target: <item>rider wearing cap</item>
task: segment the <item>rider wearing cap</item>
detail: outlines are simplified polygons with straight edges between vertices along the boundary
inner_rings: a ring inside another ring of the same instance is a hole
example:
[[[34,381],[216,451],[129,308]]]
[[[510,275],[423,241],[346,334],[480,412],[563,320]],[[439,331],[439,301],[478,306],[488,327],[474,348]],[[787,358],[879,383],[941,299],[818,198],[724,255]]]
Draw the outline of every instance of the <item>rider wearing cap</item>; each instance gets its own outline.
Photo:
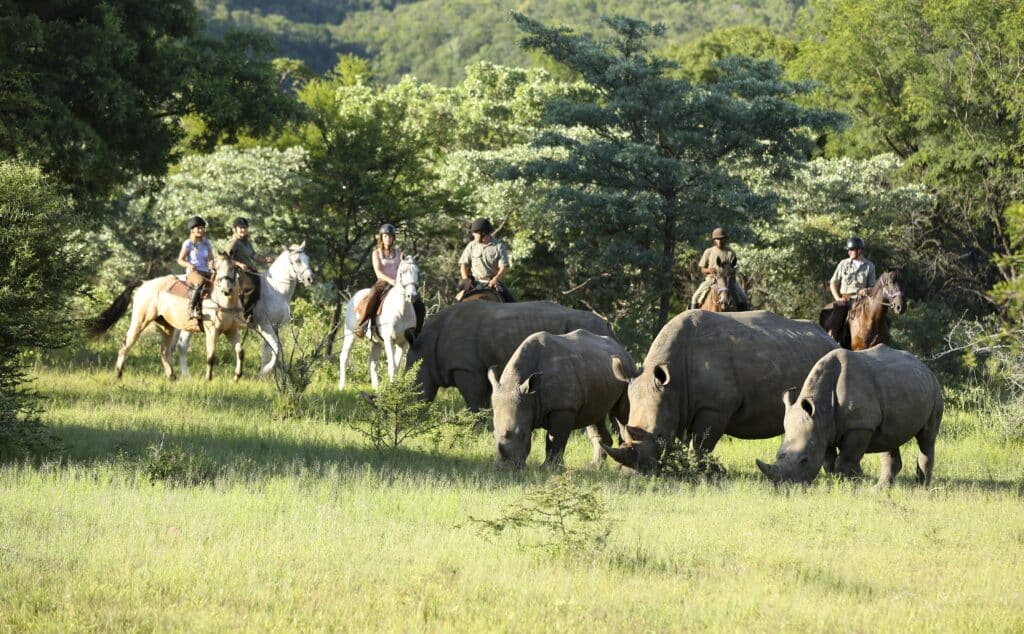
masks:
[[[504,243],[492,237],[493,227],[487,218],[476,218],[469,228],[474,240],[467,244],[459,259],[462,292],[456,297],[460,299],[468,293],[479,289],[488,288],[498,293],[504,302],[515,302],[514,298],[501,281],[510,267],[508,251]]]
[[[819,316],[819,323],[838,341],[849,310],[851,301],[855,301],[867,294],[868,290],[874,286],[877,278],[875,265],[863,256],[864,242],[859,236],[852,236],[846,242],[846,249],[849,256],[839,262],[829,282],[830,291],[835,301],[823,308]]]
[[[188,220],[187,225],[189,236],[182,244],[177,261],[186,270],[186,280],[193,289],[190,299],[189,312],[190,319],[201,319],[201,297],[212,278],[213,260],[214,253],[212,244],[205,236],[206,222],[201,216],[194,216]]]
[[[707,294],[713,287],[715,283],[715,270],[719,261],[730,264],[735,270],[738,266],[738,260],[734,251],[727,244],[728,234],[722,227],[716,227],[712,233],[713,245],[704,251],[699,261],[698,265],[705,278],[694,294],[691,301],[691,308],[700,308]],[[734,282],[731,289],[737,299],[737,307],[740,311],[749,309],[749,300],[744,290],[739,284]]]
[[[246,322],[252,324],[252,312],[260,297],[261,286],[260,275],[256,263],[258,261],[268,264],[274,260],[270,257],[258,256],[249,235],[249,224],[247,218],[239,217],[232,222],[232,237],[225,247],[225,252],[234,262],[238,270],[244,274],[239,277],[240,287],[240,298],[242,302]]]
[[[372,263],[376,279],[367,296],[357,308],[358,323],[356,333],[362,336],[366,324],[376,313],[384,296],[397,283],[396,279],[402,255],[395,245],[396,239],[396,228],[393,224],[385,223],[379,227],[376,238],[376,246],[372,255]]]

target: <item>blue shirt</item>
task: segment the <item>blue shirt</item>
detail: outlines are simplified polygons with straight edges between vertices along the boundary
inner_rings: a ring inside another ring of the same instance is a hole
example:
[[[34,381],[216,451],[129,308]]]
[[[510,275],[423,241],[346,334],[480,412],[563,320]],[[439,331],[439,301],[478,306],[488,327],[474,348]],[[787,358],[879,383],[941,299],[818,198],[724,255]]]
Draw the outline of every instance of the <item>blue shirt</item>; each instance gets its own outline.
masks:
[[[212,244],[207,238],[198,243],[193,243],[190,239],[186,239],[181,247],[186,251],[185,260],[191,264],[198,270],[205,273],[210,273],[208,262],[211,260],[212,250]]]

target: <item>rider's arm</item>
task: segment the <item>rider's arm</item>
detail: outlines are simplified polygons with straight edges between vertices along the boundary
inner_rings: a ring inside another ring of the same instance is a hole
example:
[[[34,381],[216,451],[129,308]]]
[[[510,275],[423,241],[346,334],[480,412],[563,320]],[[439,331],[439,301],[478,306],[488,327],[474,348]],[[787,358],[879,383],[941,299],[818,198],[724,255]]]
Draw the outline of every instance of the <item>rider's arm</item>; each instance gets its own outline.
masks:
[[[503,243],[499,243],[498,246],[499,250],[498,269],[488,282],[488,286],[495,288],[505,274],[508,270],[510,266],[507,247]]]
[[[835,301],[842,301],[843,299],[842,295],[839,292],[839,282],[833,279],[830,283],[830,290],[833,297]]]
[[[469,279],[470,275],[470,267],[466,264],[460,264],[460,275],[461,279]]]
[[[470,279],[470,250],[473,243],[468,243],[464,249],[459,259],[460,273],[461,279],[465,280]]]
[[[495,274],[488,282],[488,286],[493,287],[497,285],[508,270],[509,266],[502,265]]]
[[[177,263],[185,269],[186,273],[190,273],[194,268],[192,264],[187,261],[188,252],[189,250],[187,242],[182,245],[177,261]]]
[[[384,273],[381,267],[378,250],[374,249],[372,256],[372,262],[374,271],[378,280],[384,281],[393,286],[396,286],[396,281]]]

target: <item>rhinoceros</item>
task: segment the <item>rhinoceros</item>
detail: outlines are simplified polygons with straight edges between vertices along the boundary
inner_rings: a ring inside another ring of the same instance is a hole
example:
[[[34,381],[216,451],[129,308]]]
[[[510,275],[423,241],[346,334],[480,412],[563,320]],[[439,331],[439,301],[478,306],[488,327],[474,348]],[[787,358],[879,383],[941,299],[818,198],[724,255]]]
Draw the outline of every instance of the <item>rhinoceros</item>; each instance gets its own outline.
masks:
[[[799,385],[819,358],[838,346],[818,325],[805,321],[791,320],[766,311],[715,313],[697,309],[681,313],[664,326],[653,342],[643,363],[642,373],[635,376],[613,361],[614,370],[621,381],[628,381],[629,421],[623,432],[624,444],[616,449],[605,448],[609,455],[624,465],[643,471],[655,470],[664,447],[675,436],[689,443],[699,457],[711,452],[724,434],[744,439],[769,438],[783,433],[784,410],[777,396],[785,389]]]
[[[445,309],[426,321],[420,334],[412,341],[407,358],[407,368],[419,360],[423,360],[417,376],[427,400],[433,400],[439,387],[457,387],[469,409],[473,411],[490,406],[491,387],[486,374],[491,365],[503,367],[523,340],[535,332],[545,331],[556,334],[563,334],[581,328],[598,335],[615,336],[606,321],[590,312],[566,308],[551,302],[531,302],[501,303],[477,301],[459,303]]]
[[[942,417],[943,407],[941,388],[933,373],[911,353],[894,350],[883,344],[864,351],[835,350],[821,358],[810,371],[796,400],[792,401],[790,390],[783,393],[785,434],[774,465],[756,461],[761,471],[773,481],[810,482],[815,478],[824,462],[828,470],[850,478],[862,475],[860,463],[864,453],[881,453],[881,471],[877,486],[891,486],[902,467],[900,446],[915,437],[918,444],[917,482],[925,485],[930,482],[934,463],[934,448]]]
[[[547,429],[545,465],[560,464],[571,430],[586,428],[594,447],[592,466],[598,466],[605,455],[597,439],[608,445],[612,440],[603,420],[609,414],[621,425],[629,419],[625,385],[613,375],[611,360],[618,357],[621,364],[635,372],[634,362],[623,346],[615,339],[580,329],[563,335],[541,332],[530,335],[517,348],[499,376],[497,365],[487,371],[492,393],[495,441],[499,460],[520,468],[525,462],[531,449],[532,431],[537,428]]]

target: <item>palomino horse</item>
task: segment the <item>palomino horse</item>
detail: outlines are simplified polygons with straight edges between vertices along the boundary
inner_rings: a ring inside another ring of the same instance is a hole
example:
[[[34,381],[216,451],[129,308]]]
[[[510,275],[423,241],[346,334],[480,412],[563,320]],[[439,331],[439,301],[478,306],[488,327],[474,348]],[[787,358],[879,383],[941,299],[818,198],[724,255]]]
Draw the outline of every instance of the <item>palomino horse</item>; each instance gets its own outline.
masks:
[[[714,281],[712,287],[707,293],[700,308],[707,311],[716,312],[733,312],[737,310],[737,301],[732,290],[735,280],[735,269],[730,262],[723,262],[719,258],[713,270]]]
[[[169,361],[170,344],[173,332],[177,329],[198,332],[200,327],[197,321],[189,318],[189,299],[167,292],[180,281],[173,274],[144,282],[134,294],[132,320],[120,349],[115,369],[118,379],[122,377],[127,354],[147,326],[152,322],[157,325],[163,336],[160,349],[160,355],[166,376],[172,380],[176,377]],[[240,377],[242,369],[242,349],[239,328],[245,323],[237,291],[235,267],[231,260],[222,254],[215,258],[214,276],[210,297],[203,302],[203,319],[202,328],[206,335],[207,380],[211,379],[216,340],[219,334],[227,333],[236,353],[235,380]],[[93,330],[96,335],[105,332],[126,312],[127,304],[123,304],[120,310],[108,310]]]
[[[262,354],[260,376],[264,376],[272,370],[281,355],[281,345],[277,330],[290,321],[290,303],[299,282],[307,289],[313,284],[313,275],[308,256],[304,251],[305,242],[285,248],[273,262],[265,275],[260,276],[260,295],[253,312],[253,327],[264,341]],[[191,333],[187,331],[179,331],[175,333],[182,376],[187,376],[189,372],[187,353]]]
[[[849,306],[844,320],[839,328],[833,328],[831,334],[842,347],[852,350],[865,350],[881,343],[889,344],[890,340],[888,317],[888,310],[890,306],[897,315],[904,313],[907,308],[900,272],[896,269],[881,274],[863,299],[856,300]],[[827,317],[820,321],[828,332],[830,323],[836,323]]]
[[[372,388],[377,389],[379,385],[378,362],[381,346],[385,350],[389,379],[394,379],[403,356],[409,345],[405,332],[414,329],[417,323],[414,304],[418,299],[418,289],[419,269],[411,256],[406,256],[400,264],[396,277],[396,286],[389,290],[381,304],[377,321],[379,339],[375,333],[367,332],[371,342],[369,363]],[[342,349],[339,358],[339,389],[344,389],[346,378],[346,367],[352,344],[357,335],[357,317],[355,308],[369,292],[369,288],[358,291],[349,301],[346,306]]]

